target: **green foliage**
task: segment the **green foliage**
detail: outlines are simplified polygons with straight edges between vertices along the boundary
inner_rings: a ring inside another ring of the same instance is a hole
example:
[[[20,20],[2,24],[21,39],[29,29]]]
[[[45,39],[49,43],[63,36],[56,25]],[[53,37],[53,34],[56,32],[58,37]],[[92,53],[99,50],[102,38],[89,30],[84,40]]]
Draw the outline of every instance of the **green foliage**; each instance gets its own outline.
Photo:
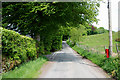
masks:
[[[73,43],[68,40],[65,42],[71,47],[75,46],[74,45]]]
[[[107,33],[109,31],[103,28],[105,27],[100,27],[98,28],[92,25],[88,25],[87,22],[85,25],[87,33],[87,35],[93,35],[98,34]]]
[[[36,39],[36,45],[38,56],[42,54],[45,54],[44,48],[44,44],[43,41],[37,41]]]
[[[9,70],[11,69],[16,65],[18,65],[29,60],[32,60],[37,58],[36,42],[36,41],[31,38],[24,36],[23,36],[18,33],[14,31],[9,30],[2,28],[1,27],[2,31],[2,54],[3,58],[5,61],[2,61],[5,63],[2,65],[5,65],[7,66],[3,68],[9,68],[5,70]],[[7,63],[8,62],[10,64],[6,65]],[[6,59],[8,61],[6,62]]]
[[[23,64],[18,67],[15,68],[15,69],[3,74],[2,76],[3,80],[6,80],[6,78],[13,78],[11,79],[9,80],[11,80],[14,78],[17,78],[15,79],[20,78],[36,78],[40,75],[37,75],[41,73],[39,72],[38,72],[42,66],[47,60],[47,59],[41,56],[41,57],[38,58],[38,59],[31,61],[28,62]]]
[[[62,47],[62,35],[57,35],[59,36],[55,36],[53,37],[52,48],[53,51],[58,50],[60,50]]]
[[[109,32],[107,30],[102,27],[99,27],[97,30],[98,35],[99,34]]]
[[[64,26],[68,26],[68,22],[70,26],[78,26],[80,24],[84,24],[85,22],[90,23],[97,22],[96,16],[98,15],[98,9],[96,9],[100,6],[98,6],[99,2],[96,3],[92,2],[74,2],[70,3],[66,2],[62,3],[58,2],[53,3],[55,2],[48,3],[44,2],[25,2],[27,3],[19,2],[15,3],[11,2],[3,2],[2,5],[2,19],[3,27],[6,27],[4,28],[15,30],[20,33],[25,35],[28,34],[32,36],[36,36],[38,34],[42,35],[41,33],[46,27],[46,29],[49,28],[49,31],[53,32],[54,30],[58,30],[60,25]],[[11,27],[12,26],[14,27]]]
[[[62,48],[62,44],[63,32],[63,28],[62,25],[60,29],[56,31],[58,33],[54,33],[52,39],[52,50],[51,48],[52,51],[59,50]]]
[[[63,30],[63,41],[67,40],[69,37],[69,35],[71,27],[67,26],[69,27],[64,27]]]
[[[78,24],[90,23],[97,22],[96,15],[97,17],[98,13],[99,1],[98,3],[88,2],[90,3],[84,2],[74,2],[70,3],[66,2],[65,3],[55,2],[49,2],[51,3],[43,2],[25,2],[27,3],[19,2],[3,2],[2,5],[2,19],[3,27],[9,29],[14,30],[17,32],[18,32],[23,35],[29,35],[33,38],[37,40],[36,38],[39,34],[40,38],[40,44],[36,46],[39,46],[39,48],[37,48],[37,52],[38,51],[42,54],[50,53],[51,50],[56,50],[60,49],[62,44],[61,44],[63,33],[63,32],[60,31],[62,25],[62,27],[65,27],[61,30],[67,28],[66,31],[64,30],[64,35],[68,37],[68,30],[69,32],[68,26],[73,26],[75,27],[80,25]]]
[[[45,40],[44,38],[44,45],[45,53],[49,54],[52,46],[52,37],[51,36],[47,36]]]
[[[102,54],[98,54],[89,52],[75,45],[76,46],[71,47],[76,51],[82,56],[85,58],[86,58],[90,60],[94,63],[101,67],[103,69],[107,72],[113,77],[117,79],[119,79],[120,78],[119,73],[120,75],[119,70],[120,70],[119,67],[120,66],[119,59],[117,57],[113,58],[115,57],[106,58],[106,56]],[[67,43],[71,44],[70,43],[70,42],[67,41]]]
[[[82,36],[86,33],[85,26],[84,26],[80,24],[77,28],[72,28],[70,31],[70,38],[74,44],[80,40],[81,38],[82,40]]]
[[[51,49],[53,51],[58,50],[62,48],[62,37],[63,33],[62,28],[57,31],[60,33],[52,34],[52,36],[50,36],[46,34],[43,34],[47,37],[45,38],[43,38],[40,42],[36,40],[34,40],[31,38],[21,35],[18,33],[14,31],[5,29],[4,28],[0,28],[2,32],[2,45],[3,67],[4,71],[6,72],[10,70],[15,68],[15,66],[17,66],[21,64],[30,60],[34,60],[35,59],[43,54],[50,54]],[[43,40],[45,41],[42,41]]]

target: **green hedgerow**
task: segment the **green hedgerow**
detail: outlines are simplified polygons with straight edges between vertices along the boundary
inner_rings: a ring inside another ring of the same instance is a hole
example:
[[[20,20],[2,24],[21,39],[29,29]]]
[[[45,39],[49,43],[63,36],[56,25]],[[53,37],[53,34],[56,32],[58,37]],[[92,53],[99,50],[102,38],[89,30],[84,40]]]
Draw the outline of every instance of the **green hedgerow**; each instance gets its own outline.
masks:
[[[36,59],[37,57],[36,42],[36,41],[31,38],[21,35],[18,33],[14,31],[5,29],[4,28],[0,28],[2,31],[2,53],[3,59],[2,57],[3,61],[3,71],[5,71],[5,72],[12,69],[13,68],[17,65],[22,64],[20,63],[26,62],[30,60]]]

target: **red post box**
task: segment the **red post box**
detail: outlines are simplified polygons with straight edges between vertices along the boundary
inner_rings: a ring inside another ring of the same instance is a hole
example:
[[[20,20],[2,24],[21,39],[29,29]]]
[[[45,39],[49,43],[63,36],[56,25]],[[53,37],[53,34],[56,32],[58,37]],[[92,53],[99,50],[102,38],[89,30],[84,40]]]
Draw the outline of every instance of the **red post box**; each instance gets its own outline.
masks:
[[[105,49],[106,57],[109,58],[109,49]]]

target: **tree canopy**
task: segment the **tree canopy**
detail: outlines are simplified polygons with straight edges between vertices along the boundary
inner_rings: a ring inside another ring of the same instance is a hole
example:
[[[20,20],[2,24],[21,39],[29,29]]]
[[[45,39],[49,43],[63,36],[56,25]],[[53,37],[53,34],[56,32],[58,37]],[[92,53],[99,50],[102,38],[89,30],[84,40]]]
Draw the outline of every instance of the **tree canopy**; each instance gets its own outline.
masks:
[[[4,27],[8,29],[16,30],[18,32],[25,35],[28,34],[32,36],[34,36],[38,34],[44,34],[45,31],[50,32],[48,33],[56,32],[57,28],[58,30],[60,26],[78,26],[80,24],[90,23],[97,22],[96,16],[98,15],[98,11],[99,3],[87,2],[52,2],[3,2],[2,15],[3,21],[2,19],[3,27]]]
[[[62,38],[66,37],[62,35],[66,35],[67,37],[67,39],[70,33],[71,39],[77,38],[76,39],[72,41],[76,42],[76,41],[78,37],[73,36],[75,35],[80,36],[85,34],[85,27],[88,25],[98,21],[98,20],[96,17],[98,14],[99,1],[98,3],[90,2],[3,2],[2,5],[2,26],[5,28],[16,31],[23,35],[29,35],[36,40],[37,40],[37,42],[36,46],[39,46],[38,53],[45,54],[43,53],[48,53],[51,51],[57,50],[61,49],[62,45]],[[75,31],[77,31],[77,35],[76,33]],[[68,32],[71,31],[72,33]],[[69,29],[73,28],[72,29],[72,30]],[[80,32],[82,33],[79,33]]]

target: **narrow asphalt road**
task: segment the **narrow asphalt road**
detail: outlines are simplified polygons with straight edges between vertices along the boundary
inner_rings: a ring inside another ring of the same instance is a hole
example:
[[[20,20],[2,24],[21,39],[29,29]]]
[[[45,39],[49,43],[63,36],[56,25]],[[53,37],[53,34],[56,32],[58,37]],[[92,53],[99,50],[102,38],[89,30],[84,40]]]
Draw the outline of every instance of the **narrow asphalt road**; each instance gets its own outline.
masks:
[[[41,71],[42,71],[41,75],[38,77],[43,78],[109,78],[109,76],[100,68],[94,64],[90,61],[86,59],[84,59],[71,48],[67,45],[65,41],[63,41],[63,49],[60,51],[55,52],[50,58],[50,61],[44,66],[43,67]]]

